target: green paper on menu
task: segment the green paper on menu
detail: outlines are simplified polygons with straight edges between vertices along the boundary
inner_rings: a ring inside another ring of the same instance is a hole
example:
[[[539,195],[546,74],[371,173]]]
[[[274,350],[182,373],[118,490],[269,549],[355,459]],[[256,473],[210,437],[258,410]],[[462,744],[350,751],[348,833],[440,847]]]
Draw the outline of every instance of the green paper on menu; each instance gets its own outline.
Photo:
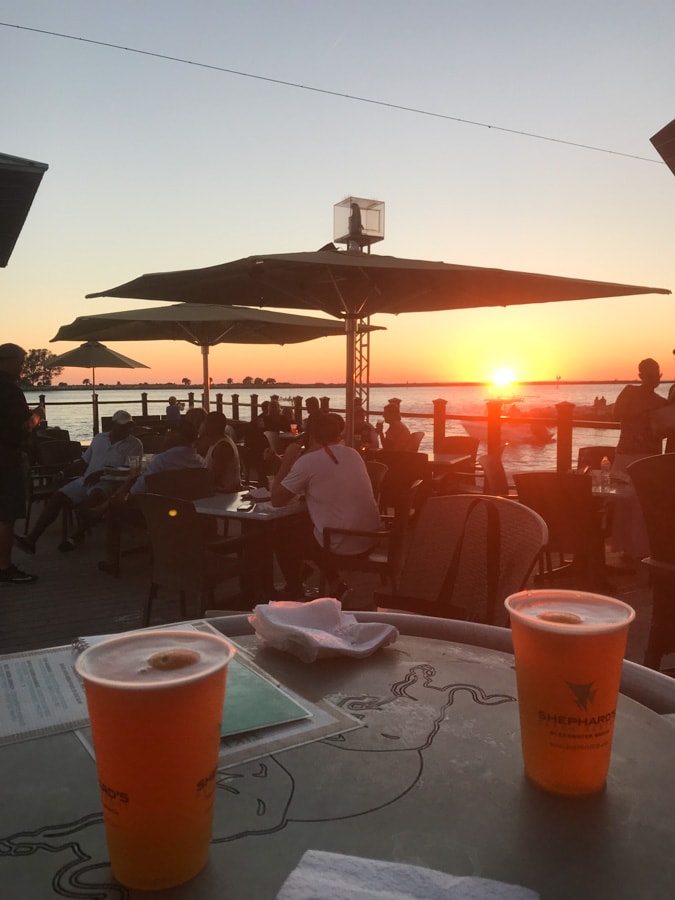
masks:
[[[223,720],[221,726],[221,736],[227,737],[275,725],[283,724],[310,717],[311,714],[271,681],[261,675],[234,656],[228,666]]]

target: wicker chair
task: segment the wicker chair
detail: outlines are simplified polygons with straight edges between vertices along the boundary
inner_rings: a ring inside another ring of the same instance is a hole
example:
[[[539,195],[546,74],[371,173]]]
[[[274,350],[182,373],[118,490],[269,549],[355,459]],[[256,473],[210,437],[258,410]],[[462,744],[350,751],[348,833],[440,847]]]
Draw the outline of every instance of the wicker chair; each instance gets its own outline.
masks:
[[[377,591],[375,598],[377,606],[429,615],[502,625],[508,622],[502,603],[507,596],[525,586],[548,536],[546,524],[538,514],[515,502],[504,498],[469,494],[430,498],[426,501],[414,526],[404,562],[393,593],[386,595]]]
[[[214,589],[219,583],[241,575],[240,555],[243,545],[242,539],[230,538],[206,543],[202,537],[199,517],[192,502],[153,494],[140,494],[136,500],[146,521],[152,550],[152,566],[150,586],[143,614],[143,624],[146,628],[150,622],[153,604],[160,587],[179,592],[180,612],[184,619],[187,615],[187,598],[198,598],[200,613],[214,605]]]

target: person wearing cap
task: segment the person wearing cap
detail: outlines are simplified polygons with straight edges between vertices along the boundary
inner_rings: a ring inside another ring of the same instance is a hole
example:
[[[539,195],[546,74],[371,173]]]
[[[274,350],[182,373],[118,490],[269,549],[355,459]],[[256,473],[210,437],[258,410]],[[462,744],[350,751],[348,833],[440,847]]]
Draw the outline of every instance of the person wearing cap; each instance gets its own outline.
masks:
[[[15,343],[0,344],[0,584],[33,584],[37,579],[36,575],[25,573],[12,563],[12,550],[15,521],[24,517],[26,512],[25,497],[23,448],[30,432],[39,422],[38,414],[30,412],[24,396],[17,384],[25,361],[26,351]]]
[[[627,478],[626,468],[630,463],[646,456],[656,455],[662,453],[662,440],[654,435],[650,419],[650,412],[667,404],[666,398],[656,393],[656,387],[660,384],[661,374],[659,364],[653,358],[645,358],[638,364],[639,385],[629,384],[624,387],[614,403],[613,418],[621,423],[621,429],[615,457],[612,467],[612,476],[620,478]]]
[[[15,535],[15,543],[27,553],[35,553],[37,542],[42,534],[64,509],[101,509],[117,486],[112,482],[100,481],[106,467],[124,467],[129,457],[143,457],[142,442],[132,434],[133,418],[126,410],[119,410],[111,417],[111,430],[97,435],[70,471],[77,476],[60,487],[49,499],[35,525],[26,536]],[[90,523],[83,520],[71,536],[59,544],[59,550],[66,552],[73,550],[81,542]]]

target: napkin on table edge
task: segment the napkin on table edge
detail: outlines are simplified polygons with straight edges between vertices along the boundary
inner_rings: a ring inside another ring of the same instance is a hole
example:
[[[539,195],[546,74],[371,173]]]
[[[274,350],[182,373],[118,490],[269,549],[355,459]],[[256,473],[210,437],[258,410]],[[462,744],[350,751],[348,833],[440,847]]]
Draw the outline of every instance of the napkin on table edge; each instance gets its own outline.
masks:
[[[277,895],[277,900],[341,900],[348,896],[352,900],[537,900],[539,893],[521,886],[475,876],[456,876],[436,870],[408,864],[388,862],[310,849],[304,853],[298,865],[288,877]]]

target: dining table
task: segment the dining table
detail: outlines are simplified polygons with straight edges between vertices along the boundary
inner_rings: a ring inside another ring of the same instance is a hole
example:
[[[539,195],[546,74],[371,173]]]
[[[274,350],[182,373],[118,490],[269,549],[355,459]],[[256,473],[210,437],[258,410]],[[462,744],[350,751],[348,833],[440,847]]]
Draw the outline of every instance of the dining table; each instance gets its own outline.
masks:
[[[308,515],[304,499],[299,496],[283,507],[273,507],[269,499],[269,492],[259,488],[230,493],[221,493],[192,501],[195,508],[200,515],[238,521],[244,538],[243,546],[242,583],[242,599],[247,608],[252,608],[256,603],[267,602],[274,597],[274,556],[275,536],[289,521]]]
[[[527,887],[545,900],[663,900],[672,895],[675,878],[675,766],[675,680],[625,661],[608,782],[602,793],[579,800],[542,792],[524,776],[520,746],[517,693],[509,629],[407,614],[356,612],[356,626],[396,626],[398,639],[363,659],[341,656],[305,663],[288,653],[265,646],[254,636],[248,615],[215,617],[207,622],[236,643],[238,651],[306,704],[327,703],[344,718],[338,732],[278,749],[272,728],[250,754],[218,768],[211,853],[207,867],[188,884],[151,895],[162,900],[273,900],[307,849],[426,867],[459,876],[470,875]],[[9,899],[63,897],[85,900],[139,900],[148,896],[115,883],[109,868],[94,760],[75,731],[63,731],[0,746],[0,893]]]

